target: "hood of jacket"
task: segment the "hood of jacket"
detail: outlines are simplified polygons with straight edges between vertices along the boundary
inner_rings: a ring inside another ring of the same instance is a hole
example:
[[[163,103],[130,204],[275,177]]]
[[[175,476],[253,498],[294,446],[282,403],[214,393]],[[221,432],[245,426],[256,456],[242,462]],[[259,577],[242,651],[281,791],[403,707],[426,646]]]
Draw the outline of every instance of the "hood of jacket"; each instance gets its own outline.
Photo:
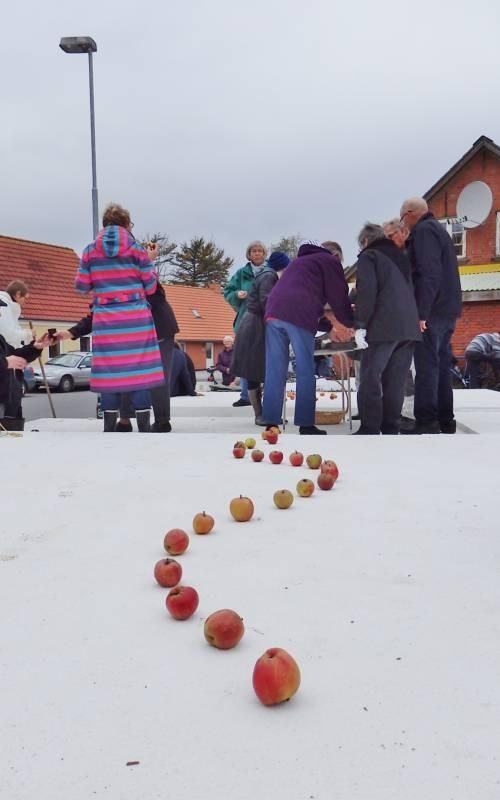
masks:
[[[361,252],[366,252],[373,250],[383,253],[386,256],[391,259],[392,262],[396,264],[406,279],[410,279],[411,272],[409,259],[406,250],[399,248],[390,240],[384,237],[374,241],[366,248]]]
[[[321,245],[317,245],[310,243],[306,243],[301,245],[298,251],[298,257],[310,255],[316,253],[325,253],[328,255],[333,255],[327,249],[320,246]]]
[[[101,253],[107,258],[113,258],[126,256],[132,248],[136,249],[140,249],[141,247],[134,237],[126,228],[116,225],[110,225],[100,231],[95,241],[95,246],[97,253]]]

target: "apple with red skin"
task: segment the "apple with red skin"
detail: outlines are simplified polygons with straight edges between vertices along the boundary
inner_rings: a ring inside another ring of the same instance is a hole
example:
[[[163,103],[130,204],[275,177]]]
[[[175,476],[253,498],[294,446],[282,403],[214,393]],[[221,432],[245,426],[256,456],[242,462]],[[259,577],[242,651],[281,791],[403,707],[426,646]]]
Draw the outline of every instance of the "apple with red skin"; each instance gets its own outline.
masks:
[[[199,603],[199,597],[197,591],[192,587],[179,585],[171,589],[166,598],[166,608],[174,619],[179,620],[184,620],[188,619],[194,614],[198,607]]]
[[[168,531],[164,538],[164,548],[169,555],[177,556],[183,554],[187,549],[189,545],[189,537],[187,533],[181,529],[175,528],[169,531]]]
[[[290,464],[294,467],[298,467],[302,466],[304,459],[304,458],[303,454],[298,451],[294,451],[289,457]]]
[[[193,520],[193,529],[196,534],[203,535],[209,534],[214,527],[215,521],[213,517],[204,512],[196,514]]]
[[[339,470],[337,464],[332,460],[325,460],[321,465],[321,472],[330,473],[334,479],[334,483],[338,479],[339,475]]]
[[[325,490],[331,490],[334,485],[335,481],[333,477],[330,473],[326,472],[320,472],[320,473],[317,479],[317,484],[320,489]]]
[[[263,460],[264,458],[264,452],[260,450],[256,449],[258,450],[253,450],[251,454],[251,457],[254,462],[259,462]]]
[[[269,455],[269,458],[272,464],[281,464],[283,460],[283,453],[280,451],[271,451]]]
[[[244,628],[243,621],[237,613],[232,610],[226,609],[222,609],[210,615],[206,620],[204,626],[204,634],[207,641],[211,646],[224,650],[230,649],[236,646],[241,639],[244,633]]]
[[[273,431],[268,431],[266,437],[265,441],[266,440],[268,444],[273,445],[277,444],[278,440],[278,433],[277,433]]]
[[[303,479],[298,482],[296,489],[299,496],[304,497],[309,497],[314,493],[315,487],[313,481],[307,479]]]
[[[251,450],[256,447],[256,442],[255,438],[251,437],[252,438],[247,438],[244,443],[246,448]]]
[[[254,513],[254,504],[250,498],[241,495],[237,498],[233,498],[230,503],[230,512],[236,522],[246,522],[250,520]]]
[[[319,469],[321,465],[322,461],[322,457],[318,454],[312,454],[307,456],[306,461],[307,464],[310,469]]]
[[[167,588],[175,587],[180,581],[182,576],[182,567],[176,560],[167,558],[157,562],[154,569],[154,577],[160,586]]]
[[[292,493],[288,490],[283,490],[275,491],[273,498],[275,504],[278,509],[288,509],[292,504],[294,499]]]
[[[300,670],[296,662],[291,655],[281,648],[269,648],[256,662],[253,673],[253,687],[256,694],[261,703],[267,706],[276,705],[289,700],[295,695],[299,688],[301,679]]]
[[[246,453],[246,447],[244,442],[238,441],[233,446],[233,456],[238,459],[244,458]]]

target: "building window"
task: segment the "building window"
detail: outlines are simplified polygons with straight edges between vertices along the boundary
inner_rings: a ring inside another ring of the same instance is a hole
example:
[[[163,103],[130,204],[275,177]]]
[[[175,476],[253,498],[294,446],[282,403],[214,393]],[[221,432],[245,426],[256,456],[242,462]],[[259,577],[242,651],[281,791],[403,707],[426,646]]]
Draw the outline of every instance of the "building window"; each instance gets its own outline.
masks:
[[[464,258],[466,255],[466,231],[462,224],[451,219],[443,219],[438,220],[446,229],[452,240],[457,257],[458,258]]]
[[[91,341],[90,336],[85,336],[80,338],[80,351],[83,352],[90,352],[91,348]]]
[[[213,342],[206,342],[205,347],[206,367],[210,367],[214,366],[214,347]]]
[[[500,257],[500,212],[497,212],[496,217],[496,255]]]

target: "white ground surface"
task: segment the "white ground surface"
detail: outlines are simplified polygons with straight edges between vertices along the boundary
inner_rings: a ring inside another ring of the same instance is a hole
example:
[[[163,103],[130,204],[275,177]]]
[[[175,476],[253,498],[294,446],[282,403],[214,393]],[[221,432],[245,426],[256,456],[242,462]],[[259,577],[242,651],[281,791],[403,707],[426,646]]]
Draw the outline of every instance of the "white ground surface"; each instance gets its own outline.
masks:
[[[281,450],[317,451],[338,461],[342,476],[334,490],[296,501],[290,511],[277,511],[271,502],[274,489],[292,487],[311,470],[232,459],[233,433],[155,436],[66,433],[28,433],[22,438],[1,438],[2,508],[0,543],[0,673],[2,677],[0,789],[1,800],[151,800],[155,798],[183,800],[496,800],[500,797],[500,683],[498,677],[500,622],[498,491],[498,435],[307,439],[290,434],[280,438]],[[166,529],[189,526],[195,512],[205,509],[216,517],[216,532],[206,537],[192,536],[190,550],[181,558],[185,582],[199,589],[201,603],[195,617],[183,623],[170,620],[163,605],[166,594],[151,578]],[[262,707],[252,693],[251,676],[255,660],[270,646],[282,646],[292,653],[302,669],[302,688],[291,702],[273,710]],[[235,608],[245,619],[246,635],[234,652],[216,652],[203,641],[203,618],[222,607]],[[233,523],[228,516],[228,500],[240,493],[253,497],[257,516],[248,524]],[[479,420],[495,416],[495,399],[483,392],[493,411],[472,406]]]

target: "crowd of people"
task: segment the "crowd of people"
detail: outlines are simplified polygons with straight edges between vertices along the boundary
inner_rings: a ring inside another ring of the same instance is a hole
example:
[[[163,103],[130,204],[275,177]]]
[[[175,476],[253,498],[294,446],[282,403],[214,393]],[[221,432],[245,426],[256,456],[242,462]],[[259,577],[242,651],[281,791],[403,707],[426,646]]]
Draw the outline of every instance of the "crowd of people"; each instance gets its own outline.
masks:
[[[314,353],[317,331],[324,331],[335,340],[334,320],[343,325],[351,336],[353,356],[358,359],[357,375],[359,428],[355,435],[452,433],[456,431],[451,380],[451,340],[461,309],[461,292],[457,258],[450,235],[429,211],[424,199],[416,197],[404,202],[399,216],[383,225],[368,223],[360,231],[355,290],[349,293],[342,264],[342,249],[336,241],[303,240],[293,261],[277,250],[269,255],[262,241],[252,241],[247,249],[245,265],[234,273],[224,289],[224,297],[235,311],[234,336],[226,336],[215,367],[221,371],[224,387],[240,379],[240,396],[233,406],[252,406],[257,426],[280,426],[291,351],[293,351],[296,375],[295,423],[301,435],[325,435],[315,424],[316,382]],[[158,282],[154,263],[159,253],[154,243],[141,244],[134,238],[130,213],[119,205],[110,205],[103,214],[103,229],[83,253],[75,282],[76,290],[92,296],[90,313],[68,330],[47,333],[36,341],[18,322],[29,289],[19,280],[0,293],[0,419],[5,428],[22,428],[22,383],[19,372],[48,345],[92,334],[91,390],[101,395],[105,432],[132,431],[131,416],[135,414],[139,432],[170,432],[170,397],[177,394],[196,394],[195,368],[174,340],[179,327],[162,285]],[[477,385],[479,363],[489,359],[500,364],[500,333],[478,335],[466,350],[473,385]],[[414,364],[414,424],[401,429],[401,414],[408,374]]]

